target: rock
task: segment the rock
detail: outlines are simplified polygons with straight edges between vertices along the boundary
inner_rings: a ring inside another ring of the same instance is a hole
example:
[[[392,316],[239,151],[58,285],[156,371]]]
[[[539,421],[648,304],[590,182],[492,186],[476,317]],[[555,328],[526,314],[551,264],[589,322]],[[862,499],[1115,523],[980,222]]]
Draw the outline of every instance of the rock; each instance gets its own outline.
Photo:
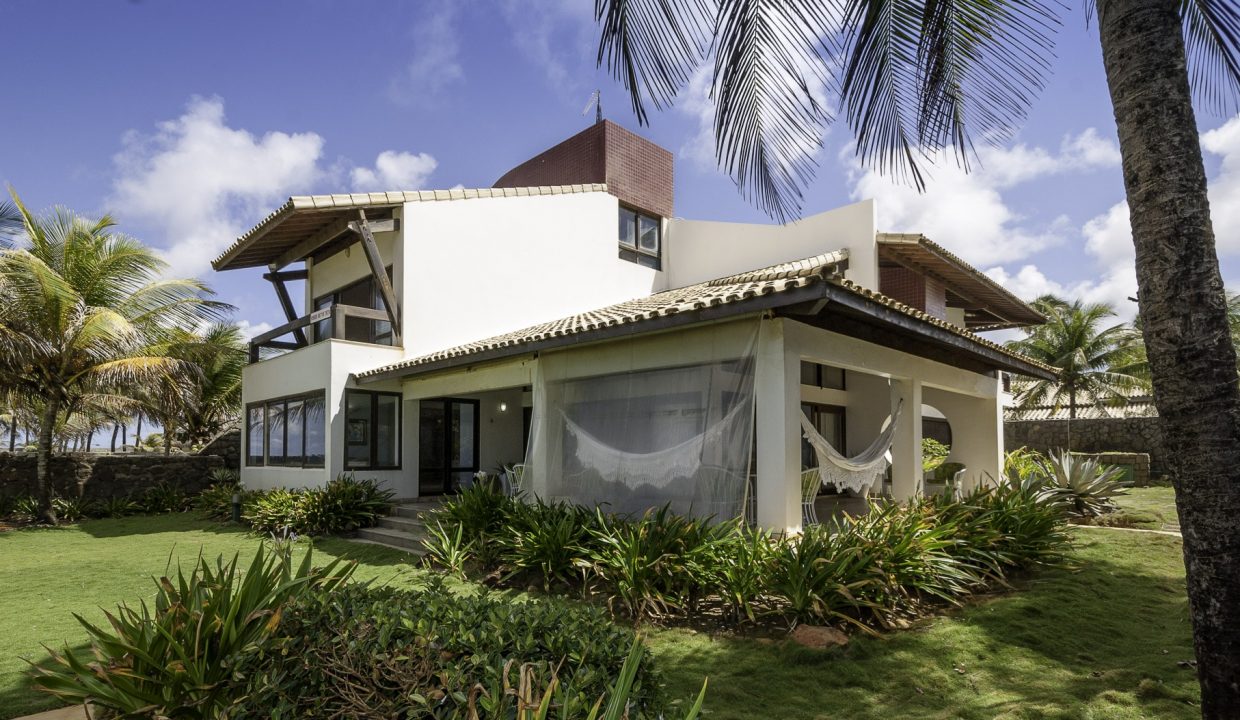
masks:
[[[849,641],[848,635],[835,628],[826,626],[816,626],[801,624],[790,635],[791,640],[803,646],[817,649],[821,649],[846,645]]]

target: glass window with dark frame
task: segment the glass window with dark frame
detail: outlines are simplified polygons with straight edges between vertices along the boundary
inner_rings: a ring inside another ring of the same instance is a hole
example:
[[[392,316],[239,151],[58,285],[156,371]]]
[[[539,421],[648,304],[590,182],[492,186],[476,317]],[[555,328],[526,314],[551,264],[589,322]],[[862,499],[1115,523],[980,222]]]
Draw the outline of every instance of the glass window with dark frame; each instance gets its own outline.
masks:
[[[800,366],[801,384],[825,389],[846,390],[845,370],[838,367],[806,361],[802,361]]]
[[[379,285],[371,275],[340,288],[317,298],[314,303],[315,311],[329,308],[335,304],[347,305],[385,311],[386,307]],[[388,321],[354,317],[347,317],[343,334],[339,339],[383,345],[392,345],[393,341],[391,325]],[[330,318],[314,323],[314,341],[318,342],[333,337],[333,322]],[[390,266],[385,269],[390,280],[392,276],[392,269]]]
[[[400,467],[399,444],[401,394],[391,393],[350,390],[346,393],[345,451],[345,469],[396,469]]]
[[[275,399],[253,404],[247,407],[247,466],[264,466],[319,468],[325,465],[325,393],[319,392]]]
[[[657,257],[660,252],[660,219],[622,206],[619,210],[619,218],[618,235],[619,243],[622,248],[636,251],[648,255]]]

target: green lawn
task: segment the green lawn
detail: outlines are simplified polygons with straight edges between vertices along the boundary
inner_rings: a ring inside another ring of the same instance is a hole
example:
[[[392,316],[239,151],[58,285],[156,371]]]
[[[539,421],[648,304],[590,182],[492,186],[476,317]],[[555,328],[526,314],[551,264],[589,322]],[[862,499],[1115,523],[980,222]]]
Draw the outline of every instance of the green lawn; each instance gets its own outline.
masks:
[[[982,601],[883,639],[857,638],[845,649],[814,651],[771,640],[708,635],[681,629],[653,630],[648,636],[675,697],[695,695],[703,677],[710,677],[706,717],[718,719],[769,716],[788,718],[1193,718],[1197,689],[1193,672],[1176,664],[1192,657],[1179,544],[1175,537],[1090,528],[1075,529],[1074,568],[1044,572],[1021,584],[1019,592]],[[26,685],[21,657],[43,658],[40,642],[81,644],[85,638],[69,614],[77,610],[99,619],[98,606],[151,596],[149,576],[162,572],[171,551],[185,563],[202,550],[209,555],[253,552],[255,538],[183,516],[87,522],[72,528],[0,533],[0,717],[6,718],[52,706]],[[359,559],[358,576],[406,585],[419,575],[399,553],[334,539],[317,545],[324,555]]]
[[[1129,494],[1115,498],[1120,510],[1133,520],[1132,526],[1137,528],[1180,532],[1180,527],[1175,505],[1173,488],[1166,486],[1154,486],[1129,489]]]

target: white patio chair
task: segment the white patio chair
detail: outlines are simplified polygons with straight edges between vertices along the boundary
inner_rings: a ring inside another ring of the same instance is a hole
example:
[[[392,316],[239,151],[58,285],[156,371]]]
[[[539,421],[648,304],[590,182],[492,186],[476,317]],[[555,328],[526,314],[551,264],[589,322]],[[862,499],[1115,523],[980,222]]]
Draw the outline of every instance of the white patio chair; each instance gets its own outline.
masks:
[[[820,524],[816,513],[815,502],[822,485],[821,474],[819,468],[811,468],[802,471],[801,476],[802,505],[803,525]]]
[[[505,473],[507,477],[509,486],[509,494],[514,495],[520,494],[523,490],[523,476],[525,469],[525,464],[518,463],[507,467]]]

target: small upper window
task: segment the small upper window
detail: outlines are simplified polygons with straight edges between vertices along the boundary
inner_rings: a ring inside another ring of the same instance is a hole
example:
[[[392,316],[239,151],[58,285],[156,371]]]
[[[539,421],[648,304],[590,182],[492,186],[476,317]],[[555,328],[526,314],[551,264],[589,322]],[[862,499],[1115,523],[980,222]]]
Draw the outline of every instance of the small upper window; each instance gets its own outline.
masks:
[[[800,370],[801,384],[820,388],[842,390],[846,390],[845,371],[841,368],[806,361],[802,361]]]
[[[618,237],[620,248],[620,257],[632,261],[658,269],[660,264],[661,237],[661,223],[660,218],[642,213],[626,207],[619,207]]]

